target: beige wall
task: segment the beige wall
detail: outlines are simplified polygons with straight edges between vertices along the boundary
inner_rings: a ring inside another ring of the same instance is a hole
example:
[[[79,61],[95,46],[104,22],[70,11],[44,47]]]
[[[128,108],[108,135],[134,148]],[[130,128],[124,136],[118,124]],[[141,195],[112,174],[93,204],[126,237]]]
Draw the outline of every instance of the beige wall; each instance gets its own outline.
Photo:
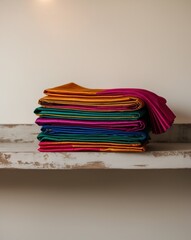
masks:
[[[37,105],[37,101],[45,88],[63,84],[72,81],[88,87],[132,87],[147,88],[167,98],[170,105],[177,115],[177,122],[191,122],[191,106],[190,102],[191,72],[190,62],[191,58],[191,1],[187,0],[58,0],[0,0],[0,85],[1,89],[0,100],[1,112],[0,123],[33,123],[35,119],[33,110]],[[84,240],[88,239],[113,240],[139,240],[191,240],[191,176],[190,171],[183,170],[179,171],[64,171],[9,171],[0,171],[0,240],[64,240]]]
[[[37,100],[42,96],[42,92],[45,88],[63,84],[72,81],[85,86],[98,88],[127,87],[147,88],[167,98],[169,105],[177,115],[177,122],[191,122],[190,90],[191,86],[191,69],[190,65],[191,59],[191,1],[187,0],[57,0],[0,0],[0,69],[1,93],[0,98],[2,115],[0,119],[0,123],[33,123],[35,119],[33,110],[37,105]]]
[[[158,170],[154,171],[135,170],[123,171],[114,170],[70,171],[9,171],[0,171],[0,240],[53,240],[51,239],[61,240],[65,239],[70,240],[119,240],[125,240],[129,239],[134,240],[191,240],[191,176],[190,171],[183,170],[171,171],[166,170],[162,171]]]

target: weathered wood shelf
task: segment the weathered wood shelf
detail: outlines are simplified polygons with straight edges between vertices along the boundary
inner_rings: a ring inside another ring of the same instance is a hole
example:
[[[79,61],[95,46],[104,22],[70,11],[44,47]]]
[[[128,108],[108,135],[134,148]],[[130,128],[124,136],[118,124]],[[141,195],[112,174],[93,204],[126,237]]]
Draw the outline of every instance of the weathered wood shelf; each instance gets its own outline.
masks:
[[[102,153],[94,152],[52,153],[41,153],[36,150],[37,146],[32,143],[5,143],[1,144],[0,151],[0,168],[29,169],[162,169],[185,168],[191,168],[191,143],[168,143],[170,144],[162,143],[154,143],[150,144],[149,150],[144,153]]]
[[[187,131],[188,137],[185,133],[183,138],[178,135],[178,140],[183,139],[185,142],[168,142],[168,136],[164,136],[161,138],[163,142],[150,142],[148,151],[144,153],[115,153],[93,152],[76,152],[54,153],[41,153],[37,151],[38,143],[36,140],[36,136],[39,131],[39,128],[33,125],[1,125],[0,128],[0,169],[176,169],[191,168],[191,152],[190,131],[190,127]],[[174,135],[173,140],[177,140],[177,139]],[[179,132],[184,131],[183,130],[179,130]],[[185,126],[180,128],[184,129]],[[170,135],[171,139],[172,135]]]

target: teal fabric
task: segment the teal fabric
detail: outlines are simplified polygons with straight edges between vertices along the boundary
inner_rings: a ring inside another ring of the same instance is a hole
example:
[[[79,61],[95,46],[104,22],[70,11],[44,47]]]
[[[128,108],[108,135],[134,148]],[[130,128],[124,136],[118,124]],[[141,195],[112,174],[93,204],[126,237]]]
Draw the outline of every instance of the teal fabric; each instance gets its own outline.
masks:
[[[90,120],[94,119],[99,120],[114,120],[118,119],[131,120],[135,120],[139,119],[145,115],[147,110],[143,109],[137,111],[133,111],[113,112],[99,112],[87,111],[73,110],[67,109],[63,109],[47,108],[39,107],[35,109],[34,113],[42,117],[51,118],[55,118],[74,119],[79,119]]]
[[[144,132],[127,133],[126,135],[124,134],[112,135],[114,134],[87,134],[89,133],[83,134],[77,134],[73,133],[67,134],[56,134],[52,135],[50,132],[50,134],[41,132],[38,136],[38,140],[41,141],[69,141],[76,142],[74,141],[83,142],[91,142],[89,141],[96,142],[102,142],[121,143],[139,143],[148,140],[149,136],[148,137],[148,133]]]

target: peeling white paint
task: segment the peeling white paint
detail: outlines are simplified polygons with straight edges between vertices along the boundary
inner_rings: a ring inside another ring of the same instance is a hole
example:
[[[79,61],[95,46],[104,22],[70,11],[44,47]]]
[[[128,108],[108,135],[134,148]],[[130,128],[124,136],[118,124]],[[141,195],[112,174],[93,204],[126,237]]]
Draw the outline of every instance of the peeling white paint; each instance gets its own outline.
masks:
[[[36,144],[26,143],[21,144],[19,143],[10,143],[6,144],[1,144],[0,149],[0,168],[32,169],[162,169],[191,168],[191,143],[171,143],[167,144],[159,143],[151,143],[150,150],[144,153],[117,153],[85,152],[65,152],[43,153],[36,151]]]
[[[38,145],[38,141],[36,140],[36,136],[39,130],[37,126],[33,125],[0,125],[0,168],[3,169],[7,168],[24,169],[98,169],[166,169],[187,168],[191,168],[191,143],[150,143],[148,147],[148,151],[143,153],[122,153],[100,152],[63,152],[43,153],[37,152]]]

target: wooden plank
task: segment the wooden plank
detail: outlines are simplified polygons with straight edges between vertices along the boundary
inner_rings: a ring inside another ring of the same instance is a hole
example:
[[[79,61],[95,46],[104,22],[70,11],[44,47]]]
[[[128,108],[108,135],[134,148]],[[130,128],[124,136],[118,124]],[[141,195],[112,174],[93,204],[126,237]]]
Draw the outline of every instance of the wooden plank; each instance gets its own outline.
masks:
[[[40,127],[34,124],[4,124],[0,125],[0,143],[9,143],[13,142],[20,143],[29,143],[38,142],[36,136],[37,138],[37,135],[40,131]],[[174,124],[166,133],[158,135],[151,134],[151,142],[191,142],[191,124]]]
[[[76,152],[54,153],[41,153],[36,150],[37,145],[32,143],[13,143],[5,144],[5,143],[0,145],[0,168],[3,169],[68,169],[72,170],[73,169],[174,169],[191,168],[191,143],[154,143],[150,144],[150,148],[148,152],[142,153],[115,153],[93,152]]]
[[[34,124],[3,124],[1,125],[0,126],[0,143],[30,143],[37,142],[37,135],[40,131],[40,127]]]
[[[32,124],[14,124],[12,125],[0,125],[0,169],[77,169],[166,169],[191,168],[191,124],[182,124],[174,125],[167,133],[160,135],[152,136],[154,142],[149,144],[148,152],[142,153],[119,153],[97,152],[80,152],[46,153],[37,152],[38,144],[36,137],[40,130],[39,126]]]

